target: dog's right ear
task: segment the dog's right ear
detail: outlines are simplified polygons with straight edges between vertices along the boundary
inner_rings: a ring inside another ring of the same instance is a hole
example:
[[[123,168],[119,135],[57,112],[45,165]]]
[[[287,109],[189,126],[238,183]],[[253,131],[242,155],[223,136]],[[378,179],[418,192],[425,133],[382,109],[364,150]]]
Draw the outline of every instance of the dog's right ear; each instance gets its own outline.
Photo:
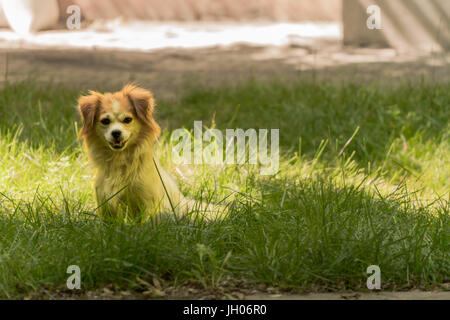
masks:
[[[82,96],[78,99],[78,107],[80,115],[82,120],[83,126],[80,132],[79,137],[84,136],[90,132],[94,129],[95,119],[100,102],[101,95],[97,92],[89,91],[90,95]]]

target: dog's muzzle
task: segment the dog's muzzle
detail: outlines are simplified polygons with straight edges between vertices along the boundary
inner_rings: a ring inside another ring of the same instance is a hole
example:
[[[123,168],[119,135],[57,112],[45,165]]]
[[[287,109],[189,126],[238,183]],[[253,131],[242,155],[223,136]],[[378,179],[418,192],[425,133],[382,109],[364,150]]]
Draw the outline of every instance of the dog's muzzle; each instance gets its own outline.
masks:
[[[125,145],[127,141],[128,140],[123,140],[123,138],[122,134],[120,130],[115,130],[111,132],[111,136],[113,137],[113,141],[111,142],[109,142],[112,148],[118,150],[122,149]]]

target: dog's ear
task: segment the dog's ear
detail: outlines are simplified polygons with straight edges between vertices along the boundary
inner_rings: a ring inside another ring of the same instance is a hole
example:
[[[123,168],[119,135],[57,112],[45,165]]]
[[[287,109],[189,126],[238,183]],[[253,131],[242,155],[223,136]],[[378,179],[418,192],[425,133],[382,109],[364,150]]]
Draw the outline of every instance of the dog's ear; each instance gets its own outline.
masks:
[[[82,96],[78,99],[78,107],[83,124],[83,126],[80,132],[80,136],[83,136],[91,132],[94,127],[95,122],[95,118],[100,102],[100,94],[96,92],[90,91],[90,95]]]
[[[152,115],[154,110],[155,104],[154,98],[152,93],[148,90],[135,86],[131,84],[127,84],[122,90],[123,95],[128,98],[135,112],[137,117],[145,124],[150,128],[155,137],[159,136],[160,128],[154,120]]]
[[[153,112],[155,103],[154,100],[153,95],[150,91],[130,84],[125,86],[122,90],[123,94],[128,98],[134,109],[137,115],[141,120],[145,122],[149,121],[152,117]]]

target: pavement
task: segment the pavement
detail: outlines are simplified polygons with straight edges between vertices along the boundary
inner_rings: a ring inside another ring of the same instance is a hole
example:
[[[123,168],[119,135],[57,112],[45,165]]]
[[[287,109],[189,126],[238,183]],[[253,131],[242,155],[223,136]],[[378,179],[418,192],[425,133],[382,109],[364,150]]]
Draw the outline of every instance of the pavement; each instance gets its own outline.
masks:
[[[246,300],[450,300],[450,291],[435,292],[433,291],[411,291],[407,292],[384,292],[362,293],[313,293],[300,295],[272,294],[262,294],[250,295],[245,297]]]

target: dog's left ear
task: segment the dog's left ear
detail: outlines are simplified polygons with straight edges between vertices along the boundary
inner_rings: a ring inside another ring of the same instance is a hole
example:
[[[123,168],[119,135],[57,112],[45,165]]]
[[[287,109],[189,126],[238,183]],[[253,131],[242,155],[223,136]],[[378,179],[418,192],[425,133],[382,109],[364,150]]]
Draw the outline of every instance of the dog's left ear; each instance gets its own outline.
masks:
[[[160,128],[154,120],[152,115],[154,110],[155,104],[154,98],[152,93],[145,89],[130,84],[125,86],[122,90],[123,95],[128,98],[137,116],[142,122],[146,124],[152,129],[153,133],[156,137],[159,136]]]
[[[137,116],[144,122],[148,122],[152,118],[152,114],[154,109],[155,102],[154,101],[153,94],[149,91],[145,89],[131,85],[127,85],[122,89],[123,95],[127,96],[135,111]]]

